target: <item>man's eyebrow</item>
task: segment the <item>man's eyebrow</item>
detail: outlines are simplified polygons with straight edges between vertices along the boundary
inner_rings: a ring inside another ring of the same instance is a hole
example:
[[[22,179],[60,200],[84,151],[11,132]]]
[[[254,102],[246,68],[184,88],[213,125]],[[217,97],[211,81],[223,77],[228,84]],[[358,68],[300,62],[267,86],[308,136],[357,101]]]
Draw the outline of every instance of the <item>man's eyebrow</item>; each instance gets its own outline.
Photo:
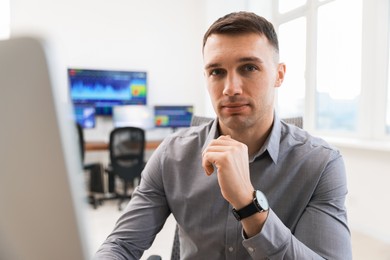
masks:
[[[206,70],[208,70],[214,68],[220,67],[222,65],[219,63],[208,63],[210,64],[206,64],[204,68]]]
[[[243,57],[237,60],[240,62],[252,62],[263,63],[263,60],[257,57],[251,56],[247,57]]]
[[[257,57],[253,56],[249,56],[247,57],[243,57],[238,59],[237,62],[242,63],[246,62],[250,62],[263,63],[263,60]],[[207,70],[220,67],[223,66],[219,63],[218,62],[214,63],[210,63],[205,65],[204,69]]]

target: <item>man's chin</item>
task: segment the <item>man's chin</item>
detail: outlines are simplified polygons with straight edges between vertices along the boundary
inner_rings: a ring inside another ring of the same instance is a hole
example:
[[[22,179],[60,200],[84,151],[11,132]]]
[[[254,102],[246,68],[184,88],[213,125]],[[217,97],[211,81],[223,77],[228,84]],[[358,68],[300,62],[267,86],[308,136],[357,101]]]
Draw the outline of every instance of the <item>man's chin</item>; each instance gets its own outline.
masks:
[[[224,116],[219,118],[223,125],[228,128],[233,129],[241,130],[245,128],[247,128],[246,127],[248,123],[248,118],[247,116],[239,115],[231,115],[227,116]]]

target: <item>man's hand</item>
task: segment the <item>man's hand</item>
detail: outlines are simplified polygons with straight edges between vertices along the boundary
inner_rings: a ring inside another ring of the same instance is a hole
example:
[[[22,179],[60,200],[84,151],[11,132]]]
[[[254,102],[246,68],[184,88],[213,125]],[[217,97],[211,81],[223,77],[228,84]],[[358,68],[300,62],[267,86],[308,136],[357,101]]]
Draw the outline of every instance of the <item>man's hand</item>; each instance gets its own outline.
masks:
[[[248,150],[246,145],[235,140],[228,136],[220,136],[219,138],[212,141],[204,151],[202,157],[202,165],[207,175],[213,174],[214,170],[214,165],[218,170],[218,180],[221,190],[223,196],[234,208],[239,209],[249,204],[253,198],[253,191],[254,189],[250,179],[249,169]]]
[[[253,193],[254,189],[250,179],[248,152],[248,149],[246,145],[235,140],[228,136],[221,136],[217,139],[212,141],[204,151],[202,157],[202,165],[207,175],[213,174],[214,170],[214,165],[218,170],[218,180],[222,195],[235,209],[240,209],[248,205],[253,199]],[[268,211],[255,214],[241,221],[246,237],[252,237],[260,232],[268,215]]]

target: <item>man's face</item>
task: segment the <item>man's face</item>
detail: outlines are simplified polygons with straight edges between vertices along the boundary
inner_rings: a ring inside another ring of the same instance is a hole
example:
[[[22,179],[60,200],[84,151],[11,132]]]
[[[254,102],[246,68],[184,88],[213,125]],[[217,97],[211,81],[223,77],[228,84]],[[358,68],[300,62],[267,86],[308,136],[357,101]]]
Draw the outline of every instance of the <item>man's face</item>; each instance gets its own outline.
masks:
[[[205,76],[207,81],[208,89],[214,109],[219,117],[222,130],[227,128],[236,130],[259,126],[263,123],[272,123],[274,102],[275,88],[280,86],[283,80],[285,68],[283,64],[278,64],[275,51],[268,41],[266,37],[255,33],[246,33],[248,34],[230,35],[213,34],[208,38],[204,48],[204,52]]]

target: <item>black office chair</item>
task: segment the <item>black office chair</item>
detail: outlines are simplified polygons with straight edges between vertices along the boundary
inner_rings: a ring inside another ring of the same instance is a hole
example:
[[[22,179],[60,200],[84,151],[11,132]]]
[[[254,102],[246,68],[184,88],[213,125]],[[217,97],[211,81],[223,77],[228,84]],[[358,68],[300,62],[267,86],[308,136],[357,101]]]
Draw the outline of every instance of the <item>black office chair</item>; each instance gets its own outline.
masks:
[[[88,188],[88,194],[89,192],[88,199],[89,203],[96,209],[100,201],[95,197],[97,194],[104,194],[104,179],[103,175],[104,169],[102,163],[97,162],[95,163],[91,163],[85,164],[85,146],[83,130],[80,124],[76,123],[77,133],[82,165],[84,170],[89,173]]]
[[[109,183],[109,190],[115,190],[115,195],[113,199],[119,199],[119,210],[122,210],[122,203],[127,199],[131,199],[131,194],[128,194],[129,183],[133,188],[135,187],[134,182],[141,179],[141,173],[145,165],[144,160],[145,137],[145,133],[143,129],[135,127],[123,127],[117,128],[111,131],[109,145],[110,163],[106,170],[111,180]],[[118,192],[115,186],[115,182],[114,178],[119,178],[123,183],[123,188],[122,192]]]
[[[295,117],[292,117],[282,118],[282,121],[286,122],[286,123],[294,125],[300,128],[303,128],[303,117],[299,116]],[[208,123],[212,120],[213,120],[213,118],[200,116],[193,116],[191,122],[191,126],[197,126]]]
[[[300,128],[303,128],[303,117],[297,116],[298,117],[294,117],[282,118],[282,121],[286,122],[286,123],[294,125]]]

